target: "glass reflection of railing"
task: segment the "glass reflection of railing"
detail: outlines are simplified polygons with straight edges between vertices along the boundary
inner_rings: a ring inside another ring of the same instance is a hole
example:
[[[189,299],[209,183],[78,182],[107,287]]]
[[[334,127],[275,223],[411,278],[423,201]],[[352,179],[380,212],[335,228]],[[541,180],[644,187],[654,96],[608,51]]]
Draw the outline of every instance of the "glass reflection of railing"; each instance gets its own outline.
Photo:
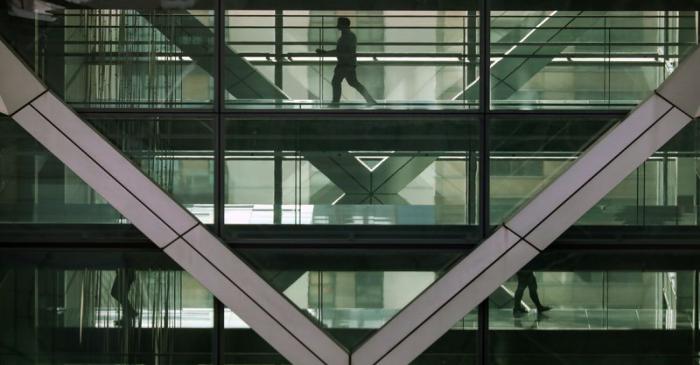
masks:
[[[594,12],[572,11],[524,12],[492,12],[491,21],[491,48],[492,98],[494,108],[631,108],[643,99],[675,69],[685,52],[697,43],[695,15],[681,12],[644,11],[634,12]]]

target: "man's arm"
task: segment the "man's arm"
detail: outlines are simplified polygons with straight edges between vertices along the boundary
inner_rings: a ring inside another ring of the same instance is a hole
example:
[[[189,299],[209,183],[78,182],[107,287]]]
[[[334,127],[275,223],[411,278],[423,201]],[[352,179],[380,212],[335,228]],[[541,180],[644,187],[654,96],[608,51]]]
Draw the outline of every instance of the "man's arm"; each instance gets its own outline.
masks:
[[[342,46],[343,37],[341,36],[338,40],[336,45],[336,49],[330,50],[325,50],[321,48],[316,48],[316,53],[323,55],[330,55],[337,56]]]
[[[316,48],[316,53],[323,55],[337,55],[337,49],[329,50],[325,50],[320,48]]]

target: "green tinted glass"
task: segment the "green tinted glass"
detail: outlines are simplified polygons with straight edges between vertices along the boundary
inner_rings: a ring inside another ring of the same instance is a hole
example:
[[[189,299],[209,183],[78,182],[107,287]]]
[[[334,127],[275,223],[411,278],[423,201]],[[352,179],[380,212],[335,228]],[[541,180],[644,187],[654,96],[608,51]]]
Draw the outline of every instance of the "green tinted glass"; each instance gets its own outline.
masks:
[[[532,198],[570,166],[582,152],[604,132],[614,124],[614,120],[605,118],[585,117],[529,117],[520,117],[498,118],[491,119],[489,126],[490,140],[490,184],[489,188],[491,224],[498,224]]]
[[[186,3],[172,6],[142,2],[137,9],[129,8],[129,4],[117,1],[75,3],[67,8],[63,5],[26,3],[10,1],[0,4],[0,32],[42,79],[71,106],[85,108],[211,108],[213,103],[214,37],[214,12],[204,7],[185,9]]]
[[[474,11],[354,11],[350,17],[343,11],[283,10],[227,10],[226,15],[226,46],[223,51],[224,87],[227,107],[236,108],[366,108],[368,104],[373,108],[477,108],[479,100],[478,12]],[[349,28],[335,29],[340,16],[346,16],[350,23]]]
[[[349,249],[339,250],[316,250],[294,249],[282,250],[246,249],[239,251],[267,282],[283,294],[301,310],[314,320],[347,348],[352,349],[381,327],[444,273],[453,262],[464,254],[461,250],[447,250],[440,252],[421,250],[374,250],[369,255],[366,251]]]
[[[490,359],[496,363],[534,364],[555,361],[569,364],[604,363],[613,359],[619,363],[634,363],[657,364],[690,362],[693,357],[693,331],[696,306],[693,302],[695,273],[691,271],[524,271],[502,285],[490,296]]]
[[[179,269],[161,254],[97,253],[93,251],[83,251],[39,253],[35,252],[22,254],[3,252],[0,261],[0,313],[0,361],[4,364],[37,363],[72,364],[132,363],[211,364],[213,320],[213,300],[211,294],[190,276]]]
[[[678,65],[684,56],[696,42],[697,27],[694,12],[664,11],[554,11],[491,11],[491,39],[490,62],[492,107],[500,109],[587,109],[632,108],[649,95]]]
[[[394,119],[378,121],[344,118],[330,120],[231,120],[226,123],[226,224],[340,225],[475,225],[478,209],[476,184],[478,177],[478,124],[472,120],[402,120]]]

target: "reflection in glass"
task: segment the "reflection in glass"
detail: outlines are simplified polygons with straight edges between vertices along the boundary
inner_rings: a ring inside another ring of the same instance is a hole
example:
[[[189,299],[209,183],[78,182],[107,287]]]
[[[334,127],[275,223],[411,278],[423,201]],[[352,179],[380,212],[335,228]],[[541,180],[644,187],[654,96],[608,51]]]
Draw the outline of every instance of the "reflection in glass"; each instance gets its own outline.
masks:
[[[490,62],[492,107],[503,109],[536,109],[545,108],[558,109],[581,108],[589,109],[632,108],[649,95],[678,65],[684,56],[696,42],[697,27],[694,12],[665,11],[555,11],[495,11],[491,13],[491,41]]]
[[[698,226],[698,186],[697,171],[699,171],[698,127],[696,121],[684,128],[681,132],[647,160],[644,164],[626,178],[582,217],[576,225],[620,225],[643,226]]]
[[[169,265],[167,269],[139,255],[80,253],[48,253],[16,254],[4,252],[0,261],[0,330],[0,363],[7,364],[37,363],[68,364],[133,363],[206,364],[211,362],[213,320],[212,295],[186,273]],[[162,262],[162,257],[155,256],[155,262]]]
[[[515,277],[502,285],[490,297],[491,358],[494,362],[503,364],[544,363],[556,360],[571,364],[596,363],[612,359],[619,363],[641,362],[647,364],[662,364],[689,361],[692,355],[692,332],[696,310],[693,300],[695,274],[691,271],[657,272],[623,271],[545,271],[535,272],[542,301],[552,306],[552,310],[543,313],[535,309],[535,304],[527,296],[519,303],[514,303],[514,293],[519,282]],[[525,313],[513,313],[512,308],[519,305],[529,311]]]
[[[454,364],[467,365],[478,364],[477,348],[478,310],[475,309],[457,322],[443,335],[424,352],[411,362],[411,365]]]
[[[29,223],[128,223],[108,203],[11,119],[0,119],[0,207],[0,222]],[[102,133],[121,151],[125,154],[150,178],[205,223],[213,223],[213,140],[211,123],[207,120],[146,118],[125,118],[120,119],[90,118],[90,123]]]
[[[90,108],[211,108],[213,100],[214,40],[214,15],[212,10],[200,9],[185,10],[183,1],[176,9],[160,9],[160,4],[154,9],[144,9],[153,5],[144,2],[139,10],[124,9],[122,2],[73,2],[69,8],[59,4],[51,4],[50,10],[39,6],[32,8],[34,2],[3,1],[0,5],[0,31],[7,40],[44,81],[71,106]]]
[[[490,183],[489,187],[491,224],[498,224],[506,219],[568,168],[585,149],[614,124],[615,120],[602,118],[560,117],[548,118],[544,117],[534,118],[491,118],[489,129],[491,144],[490,157]]]
[[[149,117],[137,118],[108,118],[107,117],[88,117],[89,122],[157,184],[205,224],[214,223],[214,147],[213,124],[210,119]]]
[[[345,82],[341,104],[333,104],[333,79],[338,59],[335,53],[317,53],[316,49],[334,50],[341,33],[336,27],[338,17],[347,17],[351,24],[349,29],[357,37],[356,58],[356,70],[359,81],[367,87],[368,93],[378,101],[373,108],[400,107],[443,107],[474,108],[478,106],[478,13],[474,11],[355,11],[350,16],[346,12],[286,10],[282,11],[228,10],[226,14],[226,47],[224,51],[224,86],[229,107],[277,107],[310,108],[337,107],[348,108],[365,107],[366,98]]]
[[[118,212],[111,207],[108,203],[26,132],[19,125],[9,118],[0,116],[0,222],[9,223],[116,223],[124,221]]]
[[[478,124],[474,121],[441,120],[437,121],[390,120],[374,121],[354,119],[336,120],[271,120],[231,121],[227,122],[226,167],[226,224],[401,225],[463,225],[476,223],[477,204],[476,199]]]
[[[365,251],[348,249],[342,250],[312,250],[296,249],[282,250],[246,249],[239,251],[270,285],[282,293],[302,311],[312,318],[347,348],[352,349],[380,328],[424,290],[440,277],[453,262],[464,254],[462,250],[445,250],[440,252],[421,250],[406,250],[398,252],[394,250],[374,250],[369,254]]]

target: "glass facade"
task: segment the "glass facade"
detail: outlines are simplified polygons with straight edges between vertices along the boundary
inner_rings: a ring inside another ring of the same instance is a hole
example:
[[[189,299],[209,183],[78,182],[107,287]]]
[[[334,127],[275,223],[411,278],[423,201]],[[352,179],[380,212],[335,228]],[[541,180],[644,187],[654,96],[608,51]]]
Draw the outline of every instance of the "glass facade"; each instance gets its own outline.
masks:
[[[499,109],[625,109],[633,107],[648,96],[677,66],[682,58],[698,41],[694,12],[672,11],[586,11],[553,10],[549,11],[496,11],[491,13],[491,107]]]
[[[348,18],[357,38],[354,57],[357,78],[376,102],[377,108],[419,108],[439,106],[443,108],[477,108],[479,103],[478,82],[479,58],[478,11],[353,11],[351,15],[340,11],[264,10],[233,10],[226,11],[226,49],[224,55],[225,78],[224,83],[227,105],[232,108],[259,107],[317,108],[336,107],[333,94],[335,89],[342,89],[343,107],[362,107],[367,100],[348,78],[346,86],[333,84],[343,56],[333,52],[342,33],[336,29],[337,18],[344,15]],[[315,50],[325,48],[330,52],[321,54]]]
[[[226,187],[225,224],[339,225],[478,225],[478,170],[479,126],[477,120],[419,118],[415,120],[400,118],[374,120],[362,118],[319,118],[306,119],[232,120],[226,122],[226,148],[225,165]]]
[[[349,352],[360,347],[493,231],[565,170],[668,77],[698,43],[698,6],[687,1],[665,4],[594,1],[587,6],[544,2],[391,0],[347,2],[333,1],[82,1],[9,1],[0,2],[0,35],[54,92],[145,174],[225,242],[290,302]],[[155,247],[106,201],[9,117],[0,116],[0,364],[287,364],[287,360],[232,311]],[[556,242],[429,347],[413,364],[689,364],[699,362],[698,350],[700,182],[698,125],[693,121],[590,210]]]

